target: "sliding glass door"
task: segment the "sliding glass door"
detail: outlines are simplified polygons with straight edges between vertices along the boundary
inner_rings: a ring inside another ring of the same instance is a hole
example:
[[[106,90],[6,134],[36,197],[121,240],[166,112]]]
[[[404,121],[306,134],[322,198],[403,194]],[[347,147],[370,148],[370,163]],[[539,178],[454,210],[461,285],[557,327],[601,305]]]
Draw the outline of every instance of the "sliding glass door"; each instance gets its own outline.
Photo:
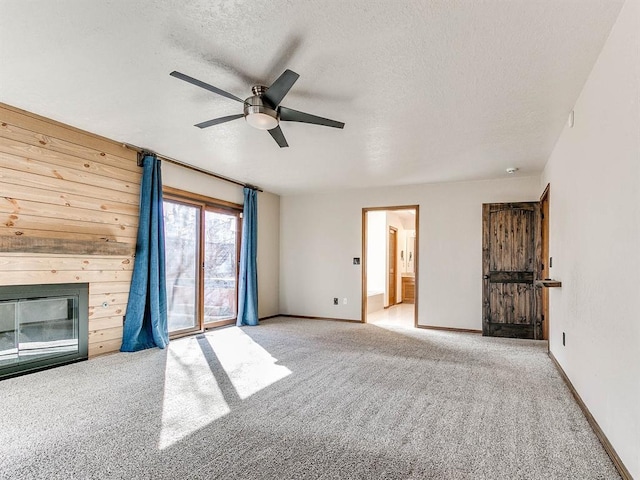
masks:
[[[165,193],[164,210],[166,245],[168,321],[170,334],[181,334],[221,325],[234,323],[237,315],[237,287],[239,254],[241,209],[240,205],[216,204],[216,200],[203,201],[203,197],[168,188],[171,193]]]
[[[239,238],[237,234],[238,220],[238,215],[217,211],[205,210],[204,286],[204,324],[237,318],[237,307],[238,250]]]
[[[198,306],[199,260],[199,238],[200,218],[199,207],[173,201],[164,201],[166,268],[168,316],[168,327],[170,332],[200,329]]]

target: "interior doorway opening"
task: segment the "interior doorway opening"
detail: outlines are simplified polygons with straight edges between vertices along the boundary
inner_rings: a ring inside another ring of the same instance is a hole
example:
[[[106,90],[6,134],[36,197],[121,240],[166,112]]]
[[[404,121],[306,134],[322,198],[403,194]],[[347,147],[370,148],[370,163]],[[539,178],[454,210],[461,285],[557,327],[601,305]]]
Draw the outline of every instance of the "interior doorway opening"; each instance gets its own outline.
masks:
[[[382,324],[407,327],[417,327],[417,307],[419,207],[415,205],[367,208],[363,208],[362,315],[362,321],[366,323]]]

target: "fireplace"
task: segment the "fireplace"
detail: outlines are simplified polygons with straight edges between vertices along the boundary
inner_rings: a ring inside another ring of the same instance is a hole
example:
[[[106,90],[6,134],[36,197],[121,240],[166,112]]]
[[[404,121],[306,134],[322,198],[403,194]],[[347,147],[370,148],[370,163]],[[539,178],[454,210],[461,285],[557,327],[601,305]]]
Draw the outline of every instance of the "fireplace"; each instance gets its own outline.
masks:
[[[81,360],[88,359],[88,284],[84,283],[13,286],[0,286],[0,379]]]

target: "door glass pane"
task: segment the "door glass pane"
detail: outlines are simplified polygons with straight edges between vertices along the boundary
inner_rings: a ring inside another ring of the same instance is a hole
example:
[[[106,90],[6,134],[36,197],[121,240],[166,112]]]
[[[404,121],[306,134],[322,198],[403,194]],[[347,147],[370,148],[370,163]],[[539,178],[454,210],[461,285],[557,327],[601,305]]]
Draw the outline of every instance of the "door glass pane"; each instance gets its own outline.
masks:
[[[77,297],[63,297],[59,298],[52,298],[32,299],[18,302],[17,314],[19,329],[19,338],[18,347],[20,356],[38,356],[72,352],[78,352],[78,320],[77,315],[78,301]]]
[[[237,245],[237,215],[210,211],[205,212],[205,225],[204,298],[204,323],[227,319],[236,318]]]
[[[78,296],[73,296],[60,297],[39,298],[0,302],[0,365],[15,363],[24,359],[28,360],[67,354],[79,351],[79,337]]]
[[[4,302],[0,302],[0,365],[17,361],[18,357],[18,353],[16,315],[17,301],[8,301]]]
[[[197,276],[198,254],[198,208],[165,200],[164,207],[167,293],[168,325],[169,332],[190,328],[199,327],[197,320]]]

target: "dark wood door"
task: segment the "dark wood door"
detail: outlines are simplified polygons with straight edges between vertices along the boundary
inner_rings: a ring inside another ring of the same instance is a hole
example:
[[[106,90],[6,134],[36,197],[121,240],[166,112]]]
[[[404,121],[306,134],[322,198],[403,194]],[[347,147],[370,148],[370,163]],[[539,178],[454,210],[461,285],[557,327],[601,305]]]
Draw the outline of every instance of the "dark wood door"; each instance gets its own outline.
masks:
[[[397,229],[393,227],[389,227],[388,261],[388,301],[390,307],[397,303]]]
[[[549,252],[549,186],[548,184],[540,200],[541,220],[541,278],[545,279],[550,277]],[[541,306],[542,338],[548,341],[549,335],[549,288],[540,288],[541,292]]]
[[[536,339],[542,339],[540,299],[540,289],[535,287],[535,281],[540,279],[541,252],[540,217],[540,206],[538,202],[521,203],[489,204],[483,205],[483,335],[488,336]]]

